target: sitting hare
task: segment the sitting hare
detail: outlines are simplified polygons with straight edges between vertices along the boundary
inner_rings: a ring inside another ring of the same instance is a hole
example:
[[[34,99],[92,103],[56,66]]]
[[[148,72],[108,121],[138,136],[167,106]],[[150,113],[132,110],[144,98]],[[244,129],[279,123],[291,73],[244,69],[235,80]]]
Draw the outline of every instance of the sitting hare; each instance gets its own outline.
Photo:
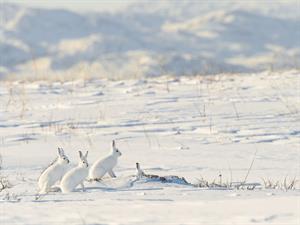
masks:
[[[58,156],[56,160],[52,163],[44,170],[39,178],[38,183],[39,189],[39,193],[42,194],[48,193],[51,189],[51,188],[56,182],[61,180],[67,169],[67,164],[69,164],[69,160],[65,154],[64,155],[64,151],[62,148],[58,148]]]
[[[84,156],[80,150],[79,153],[80,160],[77,167],[74,168],[69,171],[63,176],[60,186],[63,193],[71,192],[80,184],[82,188],[83,191],[85,191],[84,185],[84,181],[88,175],[88,168],[89,166],[87,160],[88,150]]]
[[[98,181],[107,173],[112,177],[116,177],[116,176],[113,171],[113,168],[117,165],[118,159],[118,157],[122,155],[120,151],[116,148],[115,143],[115,141],[112,141],[112,149],[111,153],[107,156],[103,158],[101,158],[94,163],[90,169],[89,173],[89,177],[91,180],[95,180]]]

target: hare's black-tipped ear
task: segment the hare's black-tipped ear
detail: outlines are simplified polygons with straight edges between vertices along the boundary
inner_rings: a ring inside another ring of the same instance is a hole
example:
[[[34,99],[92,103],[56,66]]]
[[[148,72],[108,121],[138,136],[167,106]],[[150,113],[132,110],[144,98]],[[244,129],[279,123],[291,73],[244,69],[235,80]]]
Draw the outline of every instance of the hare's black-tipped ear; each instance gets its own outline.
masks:
[[[115,148],[115,140],[113,140],[112,143],[112,147]]]
[[[81,151],[78,151],[79,153],[80,158],[82,158],[82,156],[83,156]]]
[[[61,156],[62,155],[62,151],[60,147],[58,147],[58,155]]]
[[[85,157],[86,159],[88,155],[88,151],[86,151]]]

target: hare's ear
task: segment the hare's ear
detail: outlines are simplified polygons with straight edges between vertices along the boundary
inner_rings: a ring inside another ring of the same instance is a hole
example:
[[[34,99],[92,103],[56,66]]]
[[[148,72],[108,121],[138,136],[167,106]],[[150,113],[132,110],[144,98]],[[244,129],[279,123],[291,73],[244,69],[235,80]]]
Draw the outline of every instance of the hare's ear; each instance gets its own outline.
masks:
[[[79,155],[80,159],[82,159],[82,155],[83,156],[81,151],[79,151]]]
[[[115,148],[115,140],[113,140],[112,143],[112,148]]]
[[[88,154],[88,151],[86,151],[86,153],[84,157],[87,158]]]
[[[58,155],[61,156],[63,155],[63,151],[62,148],[58,147]]]

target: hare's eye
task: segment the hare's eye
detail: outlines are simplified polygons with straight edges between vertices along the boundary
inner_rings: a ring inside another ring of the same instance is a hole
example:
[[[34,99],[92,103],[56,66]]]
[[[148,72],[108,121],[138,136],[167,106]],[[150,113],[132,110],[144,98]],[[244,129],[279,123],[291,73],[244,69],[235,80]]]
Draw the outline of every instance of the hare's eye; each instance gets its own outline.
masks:
[[[119,150],[116,150],[116,152],[119,152]]]

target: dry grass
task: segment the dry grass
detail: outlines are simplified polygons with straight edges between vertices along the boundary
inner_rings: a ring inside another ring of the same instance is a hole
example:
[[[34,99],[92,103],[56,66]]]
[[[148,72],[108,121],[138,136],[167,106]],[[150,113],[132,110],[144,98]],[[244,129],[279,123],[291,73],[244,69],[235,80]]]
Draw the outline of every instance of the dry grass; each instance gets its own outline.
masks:
[[[0,192],[6,189],[8,189],[12,187],[13,186],[9,181],[7,177],[3,176],[2,177],[0,173]]]
[[[222,176],[220,173],[219,177],[219,181],[215,181],[218,179],[215,179],[211,181],[207,180],[202,177],[200,178],[202,179],[197,179],[197,183],[192,184],[194,187],[212,189],[233,190],[253,190],[258,188],[259,189],[275,189],[288,191],[289,190],[299,190],[298,182],[300,184],[300,180],[296,179],[297,178],[289,179],[286,177],[282,180],[277,180],[275,181],[270,179],[266,179],[262,178],[263,184],[261,183],[255,182],[251,183],[243,181],[239,182],[227,182],[229,181],[223,182],[222,180]]]
[[[3,160],[1,153],[0,156],[0,192],[6,189],[8,189],[12,187],[12,184],[11,184],[6,176],[2,176],[1,173],[2,166]]]
[[[2,199],[2,200],[10,202],[20,202],[21,200],[21,198],[17,195],[16,194],[7,192]]]
[[[200,178],[202,179],[197,179],[197,183],[193,184],[194,187],[211,189],[214,190],[219,190],[217,189],[226,190],[253,190],[256,188],[260,188],[262,184],[258,183],[254,183],[236,182],[232,182],[232,177],[230,181],[226,180],[227,181],[223,181],[222,176],[222,174],[219,174],[218,182],[217,179],[215,179],[211,181],[207,180],[202,177]]]
[[[297,185],[299,181],[295,178],[294,178],[290,180],[289,181],[287,177],[285,177],[283,181],[277,180],[275,181],[270,179],[266,179],[262,178],[264,184],[264,188],[267,189],[274,189],[287,190],[293,190],[297,189]]]

